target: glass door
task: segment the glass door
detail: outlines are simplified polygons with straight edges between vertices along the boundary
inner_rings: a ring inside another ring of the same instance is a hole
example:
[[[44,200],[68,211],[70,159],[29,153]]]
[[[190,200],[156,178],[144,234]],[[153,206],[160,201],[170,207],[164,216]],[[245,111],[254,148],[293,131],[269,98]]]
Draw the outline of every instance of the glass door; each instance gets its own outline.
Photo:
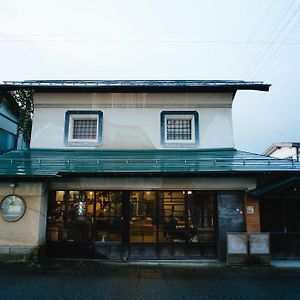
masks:
[[[134,258],[156,258],[157,225],[156,220],[157,220],[156,213],[156,192],[146,191],[140,192],[131,192],[130,195],[129,220],[129,257]]]
[[[188,240],[189,256],[192,257],[212,257],[216,256],[216,210],[215,197],[213,192],[201,191],[195,191],[191,192],[187,192],[186,196],[187,218],[187,232]]]
[[[159,192],[159,240],[158,238],[159,246],[159,258],[182,257],[186,257],[186,249],[185,245],[187,236],[186,231],[185,195],[183,191],[166,191],[162,192]]]
[[[121,247],[123,227],[123,212],[122,208],[123,196],[123,192],[118,192],[100,191],[95,193],[95,213],[94,230],[95,248],[95,252],[96,258],[113,258],[120,259],[121,255]]]

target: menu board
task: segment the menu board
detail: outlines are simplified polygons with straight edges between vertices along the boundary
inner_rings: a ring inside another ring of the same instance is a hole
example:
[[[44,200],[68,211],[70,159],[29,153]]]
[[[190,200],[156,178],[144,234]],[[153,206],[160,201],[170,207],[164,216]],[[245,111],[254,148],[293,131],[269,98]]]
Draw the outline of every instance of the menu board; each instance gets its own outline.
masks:
[[[247,234],[245,233],[228,233],[227,236],[227,246],[228,254],[246,254],[248,253],[247,244]]]
[[[269,237],[269,233],[254,233],[250,234],[250,254],[269,254],[270,252],[270,246]]]

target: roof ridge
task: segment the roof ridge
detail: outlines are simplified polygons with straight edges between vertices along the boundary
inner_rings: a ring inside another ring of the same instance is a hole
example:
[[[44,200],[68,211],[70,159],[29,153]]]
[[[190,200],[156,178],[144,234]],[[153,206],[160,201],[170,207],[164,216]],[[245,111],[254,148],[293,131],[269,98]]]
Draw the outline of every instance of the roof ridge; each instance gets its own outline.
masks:
[[[30,88],[41,91],[65,90],[71,91],[71,89],[82,90],[94,89],[99,90],[123,91],[124,92],[129,91],[168,92],[181,92],[188,91],[192,92],[203,91],[228,91],[233,92],[237,90],[255,90],[268,91],[271,85],[263,83],[263,81],[226,80],[193,80],[189,79],[177,80],[165,80],[161,79],[155,80],[144,80],[140,79],[134,80],[74,80],[64,80],[35,80],[13,81],[4,81],[0,84],[0,88],[3,89]]]

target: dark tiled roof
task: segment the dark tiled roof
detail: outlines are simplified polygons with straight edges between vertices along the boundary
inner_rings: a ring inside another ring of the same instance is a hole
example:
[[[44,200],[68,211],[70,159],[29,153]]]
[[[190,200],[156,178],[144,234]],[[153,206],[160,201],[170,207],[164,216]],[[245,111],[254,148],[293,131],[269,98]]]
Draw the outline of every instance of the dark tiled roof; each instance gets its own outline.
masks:
[[[271,84],[265,84],[259,81],[218,80],[28,80],[26,81],[4,81],[0,86],[0,90],[33,89],[40,92],[66,92],[70,91],[85,92],[89,91],[108,92],[220,92],[225,91],[234,92],[238,90],[253,90],[268,91]]]
[[[20,176],[22,177],[43,176],[49,177],[65,175],[88,174],[98,175],[113,174],[133,174],[180,175],[185,174],[190,175],[236,173],[288,172],[293,172],[297,177],[300,173],[300,163],[289,160],[277,159],[267,157],[242,151],[231,149],[199,150],[137,150],[131,151],[127,150],[121,151],[95,150],[51,150],[47,149],[41,150],[16,151],[12,151],[0,157],[0,177],[11,177]]]

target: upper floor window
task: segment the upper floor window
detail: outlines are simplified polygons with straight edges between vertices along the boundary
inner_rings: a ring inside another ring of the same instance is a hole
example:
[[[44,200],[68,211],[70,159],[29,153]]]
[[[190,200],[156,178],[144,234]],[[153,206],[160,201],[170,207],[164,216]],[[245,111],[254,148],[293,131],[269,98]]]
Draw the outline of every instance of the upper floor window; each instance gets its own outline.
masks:
[[[100,111],[67,111],[65,118],[65,144],[69,146],[97,146],[101,145],[102,141],[102,125],[103,113]]]
[[[167,141],[179,140],[190,141],[192,140],[192,118],[181,118],[174,117],[170,118],[166,118],[166,137]]]
[[[162,111],[161,114],[161,141],[162,145],[166,146],[177,147],[185,147],[194,146],[198,145],[199,141],[199,119],[197,111]]]
[[[73,135],[72,139],[79,140],[84,139],[93,140],[97,139],[97,122],[98,122],[97,118],[95,119],[89,119],[91,120],[85,119],[74,119],[73,122],[73,130],[72,135]]]

